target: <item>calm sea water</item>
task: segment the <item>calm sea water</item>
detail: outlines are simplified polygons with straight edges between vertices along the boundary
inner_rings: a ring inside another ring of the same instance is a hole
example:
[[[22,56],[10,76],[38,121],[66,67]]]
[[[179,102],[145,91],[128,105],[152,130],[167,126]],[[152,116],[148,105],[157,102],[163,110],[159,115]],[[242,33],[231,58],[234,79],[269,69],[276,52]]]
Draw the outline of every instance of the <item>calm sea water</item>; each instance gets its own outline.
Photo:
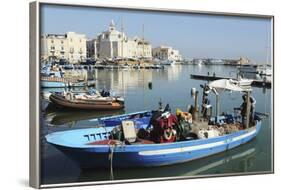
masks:
[[[226,76],[234,76],[236,71],[236,67],[220,66],[206,66],[184,65],[178,65],[173,67],[167,67],[163,70],[98,70],[87,73],[91,76],[94,75],[97,79],[97,89],[103,89],[110,90],[114,93],[125,97],[125,107],[124,111],[112,112],[76,111],[59,110],[53,107],[43,100],[42,105],[41,146],[41,179],[43,184],[65,183],[76,182],[95,181],[110,180],[110,171],[106,169],[99,169],[88,171],[82,171],[72,161],[59,151],[52,146],[46,143],[44,136],[50,132],[90,127],[96,125],[91,119],[110,115],[134,112],[144,110],[157,109],[160,99],[163,105],[168,103],[174,112],[177,107],[185,111],[188,105],[193,104],[193,100],[190,95],[191,88],[194,87],[199,90],[199,103],[202,96],[200,85],[208,81],[203,81],[190,79],[190,74],[207,74],[207,73]],[[212,174],[222,174],[252,172],[267,172],[272,170],[272,153],[271,134],[273,126],[271,124],[271,97],[272,89],[254,88],[252,95],[257,99],[256,111],[269,114],[270,116],[262,121],[262,129],[256,138],[250,142],[237,148],[215,155],[201,159],[182,164],[152,168],[118,169],[114,169],[114,180],[183,176],[192,176]],[[231,112],[233,108],[239,106],[242,102],[241,94],[236,92],[231,93],[224,93],[221,97],[221,111],[226,112]],[[215,106],[215,96],[211,95],[211,103]],[[152,82],[152,88],[148,87],[148,82]],[[52,91],[57,89],[44,89],[44,91]],[[251,76],[255,78],[259,76]]]

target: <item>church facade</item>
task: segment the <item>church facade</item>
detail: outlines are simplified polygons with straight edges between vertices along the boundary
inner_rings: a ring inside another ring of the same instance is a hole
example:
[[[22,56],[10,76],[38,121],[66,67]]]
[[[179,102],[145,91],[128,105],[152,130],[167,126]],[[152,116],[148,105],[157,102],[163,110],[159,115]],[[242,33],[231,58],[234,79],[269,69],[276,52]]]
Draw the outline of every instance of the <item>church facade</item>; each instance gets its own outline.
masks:
[[[138,37],[128,38],[125,33],[117,30],[114,21],[111,22],[107,31],[105,31],[98,35],[96,39],[89,40],[87,41],[88,57],[104,59],[113,58],[145,58],[152,59],[152,49],[151,44],[147,41]]]

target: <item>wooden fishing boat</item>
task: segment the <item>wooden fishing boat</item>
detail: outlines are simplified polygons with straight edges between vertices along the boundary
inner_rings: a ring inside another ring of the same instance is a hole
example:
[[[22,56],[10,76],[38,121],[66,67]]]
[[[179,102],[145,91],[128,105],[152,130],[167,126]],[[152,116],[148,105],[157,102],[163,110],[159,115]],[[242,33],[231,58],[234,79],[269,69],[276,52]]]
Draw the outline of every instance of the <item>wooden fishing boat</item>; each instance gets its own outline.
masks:
[[[91,168],[102,167],[106,168],[139,167],[146,167],[168,165],[190,161],[222,152],[237,147],[242,144],[246,143],[257,136],[261,128],[261,119],[256,112],[252,121],[249,121],[249,101],[247,101],[247,117],[245,124],[238,111],[231,114],[218,115],[210,118],[208,122],[197,120],[191,123],[188,112],[183,114],[180,111],[176,116],[166,109],[162,111],[153,112],[149,122],[143,122],[143,124],[136,126],[136,122],[124,117],[120,117],[121,124],[117,123],[103,127],[81,129],[51,133],[46,136],[47,142],[53,145],[76,163],[82,168]],[[208,87],[217,93],[221,88],[229,90],[245,91],[239,87],[224,81],[216,81]]]
[[[185,162],[211,155],[234,148],[251,140],[257,135],[261,127],[261,123],[258,119],[256,125],[244,130],[240,130],[233,133],[211,138],[188,140],[166,143],[156,143],[150,140],[140,139],[133,143],[127,144],[121,142],[121,141],[108,139],[112,131],[116,127],[96,128],[82,129],[59,132],[52,133],[46,136],[47,142],[50,143],[60,150],[79,165],[82,168],[111,167],[111,162],[108,160],[109,154],[113,153],[113,167],[142,167],[167,165]]]
[[[79,109],[98,110],[116,110],[123,109],[124,107],[124,99],[120,97],[108,97],[96,96],[81,94],[75,95],[75,93],[69,92],[68,91],[65,95],[63,94],[57,94],[55,93],[51,94],[49,98],[51,102],[55,104],[56,106],[74,109]]]

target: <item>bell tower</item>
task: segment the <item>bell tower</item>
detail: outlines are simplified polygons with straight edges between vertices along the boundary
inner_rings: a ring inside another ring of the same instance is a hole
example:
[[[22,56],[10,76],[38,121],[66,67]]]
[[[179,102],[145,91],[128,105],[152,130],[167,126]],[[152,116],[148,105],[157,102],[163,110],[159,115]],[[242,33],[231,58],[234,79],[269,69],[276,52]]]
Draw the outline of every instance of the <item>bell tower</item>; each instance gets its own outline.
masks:
[[[112,19],[109,25],[109,31],[114,31],[115,29],[115,24],[113,20]]]

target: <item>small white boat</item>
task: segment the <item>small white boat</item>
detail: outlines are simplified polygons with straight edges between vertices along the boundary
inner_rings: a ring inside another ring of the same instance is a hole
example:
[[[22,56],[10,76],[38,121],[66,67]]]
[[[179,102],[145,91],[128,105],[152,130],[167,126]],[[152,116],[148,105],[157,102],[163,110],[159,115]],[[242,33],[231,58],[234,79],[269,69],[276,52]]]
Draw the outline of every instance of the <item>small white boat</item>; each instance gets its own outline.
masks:
[[[261,69],[259,74],[262,75],[271,76],[272,74],[272,70],[270,66],[268,65],[264,66],[261,68]]]
[[[238,77],[238,79],[230,79],[230,83],[231,81],[232,83],[242,87],[245,86],[251,86],[251,85],[253,81],[252,79],[242,78],[243,77]]]
[[[175,61],[171,60],[165,60],[160,62],[161,65],[173,66],[177,63]]]

